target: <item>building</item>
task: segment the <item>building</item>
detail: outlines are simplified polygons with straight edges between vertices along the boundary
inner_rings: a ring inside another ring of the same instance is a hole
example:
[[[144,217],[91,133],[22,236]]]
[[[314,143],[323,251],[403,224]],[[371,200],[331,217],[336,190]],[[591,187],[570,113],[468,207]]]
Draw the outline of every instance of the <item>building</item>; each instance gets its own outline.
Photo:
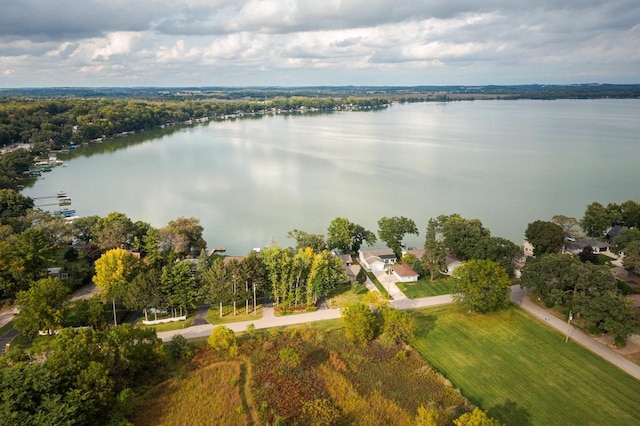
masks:
[[[392,249],[369,250],[365,251],[359,250],[359,260],[366,269],[370,271],[375,272],[384,270],[397,261],[396,257]]]
[[[392,264],[390,267],[396,282],[414,282],[418,281],[419,277],[418,273],[413,270],[408,264]]]

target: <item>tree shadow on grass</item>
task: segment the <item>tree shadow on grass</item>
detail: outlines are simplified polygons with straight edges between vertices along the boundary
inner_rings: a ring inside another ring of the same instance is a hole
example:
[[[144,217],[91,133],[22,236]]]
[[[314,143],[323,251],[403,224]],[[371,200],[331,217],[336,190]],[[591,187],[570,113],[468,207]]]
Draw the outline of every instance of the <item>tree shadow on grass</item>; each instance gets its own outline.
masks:
[[[517,403],[507,398],[503,404],[498,404],[490,408],[487,413],[491,417],[499,421],[504,425],[513,426],[532,426],[531,413],[526,409],[522,407],[518,407]]]
[[[425,336],[429,334],[436,326],[437,316],[419,311],[414,311],[413,315],[416,321],[417,326],[416,335],[421,336]]]

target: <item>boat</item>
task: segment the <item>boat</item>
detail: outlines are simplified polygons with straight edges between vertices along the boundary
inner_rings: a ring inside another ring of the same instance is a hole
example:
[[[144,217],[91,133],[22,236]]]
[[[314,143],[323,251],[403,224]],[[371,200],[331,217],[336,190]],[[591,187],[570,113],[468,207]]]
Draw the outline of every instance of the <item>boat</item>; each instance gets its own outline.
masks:
[[[66,192],[62,191],[61,191],[56,194],[56,196],[59,198],[66,198],[67,196]]]
[[[62,211],[60,214],[61,216],[66,218],[69,217],[74,216],[76,212],[74,211],[76,210],[65,210],[67,211]]]
[[[63,199],[59,199],[59,206],[71,205],[71,199],[69,198],[65,198]]]

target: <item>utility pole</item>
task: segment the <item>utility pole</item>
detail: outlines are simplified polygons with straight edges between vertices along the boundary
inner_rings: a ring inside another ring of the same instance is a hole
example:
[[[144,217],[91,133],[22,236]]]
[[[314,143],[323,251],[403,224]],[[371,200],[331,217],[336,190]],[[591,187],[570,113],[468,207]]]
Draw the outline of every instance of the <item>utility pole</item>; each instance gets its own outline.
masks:
[[[573,318],[572,311],[570,311],[567,324],[568,324],[568,326],[566,338],[565,343],[569,342],[568,341],[571,329],[571,322]]]

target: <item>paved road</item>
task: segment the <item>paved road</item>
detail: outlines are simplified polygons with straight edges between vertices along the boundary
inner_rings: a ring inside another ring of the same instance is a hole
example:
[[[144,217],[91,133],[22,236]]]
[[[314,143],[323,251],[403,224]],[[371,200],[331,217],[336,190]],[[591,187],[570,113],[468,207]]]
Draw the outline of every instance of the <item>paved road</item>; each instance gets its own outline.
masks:
[[[543,309],[532,302],[526,297],[526,293],[519,285],[511,286],[511,298],[512,302],[565,335],[569,332],[569,338],[575,341],[604,359],[615,365],[640,381],[640,366],[630,361],[606,346],[598,342],[586,334],[556,317],[549,314]]]

